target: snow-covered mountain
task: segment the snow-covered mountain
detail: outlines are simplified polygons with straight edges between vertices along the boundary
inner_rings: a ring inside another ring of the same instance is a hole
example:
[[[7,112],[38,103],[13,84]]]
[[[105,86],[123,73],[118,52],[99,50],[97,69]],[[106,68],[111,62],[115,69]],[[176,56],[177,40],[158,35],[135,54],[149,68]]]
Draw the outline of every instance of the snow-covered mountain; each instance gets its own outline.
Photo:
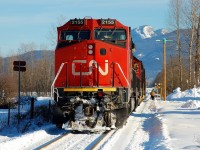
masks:
[[[138,34],[138,38],[144,39],[154,37],[152,36],[156,36],[155,31],[154,33],[153,27],[145,25],[146,26],[141,26],[137,28],[135,28],[132,32],[133,34],[137,36]]]
[[[156,30],[155,32],[157,36],[168,34],[170,32],[166,29],[158,29],[160,30]]]
[[[145,26],[141,26],[132,30],[132,35],[133,35],[135,39],[145,39],[154,37],[164,35],[169,33],[167,29],[161,29],[154,31],[153,27],[148,25],[143,25]]]
[[[144,25],[146,26],[141,26],[132,30],[132,35],[134,42],[136,45],[136,51],[134,54],[136,57],[143,61],[145,69],[146,69],[146,77],[148,81],[153,80],[154,80],[156,76],[162,69],[162,61],[163,43],[161,42],[156,42],[157,39],[161,40],[164,38],[172,40],[174,40],[174,42],[168,43],[167,44],[167,57],[175,53],[174,48],[175,38],[175,32],[170,32],[166,29],[161,29],[154,31],[153,27],[148,25]]]

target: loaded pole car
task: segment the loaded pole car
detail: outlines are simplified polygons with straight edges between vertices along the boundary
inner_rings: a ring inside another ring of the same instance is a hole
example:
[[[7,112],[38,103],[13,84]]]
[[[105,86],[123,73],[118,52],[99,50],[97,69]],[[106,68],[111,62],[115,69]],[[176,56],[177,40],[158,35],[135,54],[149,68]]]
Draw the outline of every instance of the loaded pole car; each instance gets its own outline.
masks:
[[[60,127],[64,124],[74,130],[93,130],[119,128],[123,126],[131,112],[135,109],[139,97],[134,97],[133,85],[137,83],[133,83],[133,69],[132,62],[133,58],[132,50],[134,45],[131,36],[131,28],[128,27],[122,24],[116,19],[99,19],[86,18],[82,19],[72,19],[62,26],[57,28],[58,36],[58,41],[55,53],[55,78],[51,88],[55,103],[53,113],[53,123]],[[140,88],[146,88],[142,86],[145,83],[140,83]],[[140,93],[141,97],[145,93]],[[141,80],[141,82],[145,82],[145,80]]]

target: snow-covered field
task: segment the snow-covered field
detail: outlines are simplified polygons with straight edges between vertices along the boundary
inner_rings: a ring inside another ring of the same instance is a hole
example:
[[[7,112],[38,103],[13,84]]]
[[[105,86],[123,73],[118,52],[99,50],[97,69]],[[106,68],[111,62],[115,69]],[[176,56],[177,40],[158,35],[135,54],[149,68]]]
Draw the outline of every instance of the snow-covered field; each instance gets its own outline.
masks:
[[[167,96],[167,101],[156,101],[149,100],[149,97],[147,96],[146,100],[140,105],[136,111],[132,113],[127,122],[126,126],[119,130],[98,148],[104,150],[116,149],[137,150],[152,150],[156,149],[161,150],[175,150],[184,149],[195,150],[200,149],[200,88],[196,88],[189,90],[185,91],[181,91],[178,87],[172,94]],[[7,110],[0,110],[0,149],[5,150],[16,149],[35,149],[39,145],[49,141],[54,138],[64,133],[66,131],[56,129],[51,123],[47,121],[39,120],[41,118],[36,118],[33,120],[29,120],[29,124],[27,132],[21,133],[18,129],[16,122],[12,123],[9,128],[6,126],[7,120]],[[70,149],[88,149],[88,141],[96,136],[87,135],[73,134],[71,138],[64,140],[63,145],[59,142],[59,149],[68,149],[66,146]],[[81,145],[76,146],[74,141],[80,141],[81,138],[86,139],[82,141]],[[19,123],[23,126],[27,121]],[[12,109],[13,113],[18,112]],[[48,101],[44,101],[44,103],[48,104]],[[41,104],[42,98],[39,99],[40,102]],[[40,123],[38,126],[38,121]],[[55,144],[53,149],[55,149]]]

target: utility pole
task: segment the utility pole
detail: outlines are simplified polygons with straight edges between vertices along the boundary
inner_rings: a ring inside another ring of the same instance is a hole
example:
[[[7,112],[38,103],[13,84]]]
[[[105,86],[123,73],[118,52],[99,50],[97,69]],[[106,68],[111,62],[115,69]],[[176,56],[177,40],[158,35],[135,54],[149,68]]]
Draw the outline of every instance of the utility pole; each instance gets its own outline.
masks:
[[[165,102],[166,100],[166,44],[168,41],[172,41],[173,40],[168,40],[165,38],[163,38],[163,40],[156,40],[157,42],[161,42],[162,41],[163,43],[163,96]]]

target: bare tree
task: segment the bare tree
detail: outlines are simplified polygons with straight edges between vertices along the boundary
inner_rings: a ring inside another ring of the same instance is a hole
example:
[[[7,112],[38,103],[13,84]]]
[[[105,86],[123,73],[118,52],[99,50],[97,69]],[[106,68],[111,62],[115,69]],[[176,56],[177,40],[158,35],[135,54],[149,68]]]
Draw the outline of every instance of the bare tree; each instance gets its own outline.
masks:
[[[197,24],[196,35],[196,43],[195,58],[195,72],[196,84],[199,84],[199,79],[200,69],[199,65],[200,67],[200,14],[199,12]]]
[[[43,51],[42,55],[41,53],[41,59],[35,61],[34,70],[35,74],[33,74],[34,83],[33,86],[35,90],[38,94],[48,95],[49,94],[52,81],[51,78],[53,73],[52,66],[54,64],[54,60],[52,56],[48,53],[46,51]]]
[[[185,72],[183,75],[183,67],[184,63],[182,62],[184,58],[182,55],[183,53],[183,47],[182,49],[183,44],[187,45],[189,46],[188,50],[189,56],[188,58],[189,62],[188,69],[189,67],[188,79],[189,77],[188,83],[190,88],[192,86],[192,82],[196,82],[191,80],[194,75],[197,83],[199,81],[200,73],[200,63],[199,65],[200,59],[200,8],[200,0],[171,0],[170,7],[170,27],[176,31],[176,47],[178,56],[179,76],[178,80],[179,80],[178,84],[180,87],[184,87],[184,85],[182,85],[183,81],[183,76],[185,76]],[[183,28],[187,29],[187,34],[183,35],[187,37],[188,40],[183,41],[182,37],[183,33],[181,33],[181,29],[183,29]],[[185,65],[184,68],[186,67]]]
[[[169,93],[173,92],[174,89],[179,86],[179,76],[176,76],[176,75],[179,70],[179,62],[177,61],[178,57],[179,56],[170,56],[170,60],[168,64],[167,65],[168,74],[167,77],[167,88],[166,86],[167,93]],[[182,85],[181,89],[184,90],[186,90],[188,87],[187,77],[188,75],[187,66],[183,65],[182,64],[182,68],[183,74],[182,72],[183,78]],[[163,83],[162,82],[163,69],[157,76],[154,82],[160,83],[159,82]],[[184,61],[186,60],[182,59],[183,63],[185,63]]]
[[[11,98],[15,97],[17,92],[17,85],[16,81],[13,77],[8,74],[3,74],[5,75],[0,75],[0,105],[6,105],[9,101],[10,99],[11,101]]]
[[[184,14],[185,18],[186,28],[189,29],[188,37],[189,41],[189,87],[193,86],[192,85],[192,77],[193,77],[192,73],[194,72],[194,75],[197,82],[199,79],[199,63],[200,59],[199,52],[199,45],[200,39],[199,35],[200,29],[200,0],[185,0]],[[193,65],[193,61],[194,63],[194,68]],[[194,61],[193,59],[194,57]]]
[[[182,14],[183,2],[183,0],[171,0],[170,7],[170,15],[171,21],[170,19],[170,24],[173,29],[175,29],[176,33],[176,48],[178,52],[179,72],[179,86],[182,87],[182,62],[181,49],[182,51],[181,44],[181,32],[180,34],[181,26],[182,22],[181,22],[183,15],[182,17],[183,12]]]
[[[189,36],[189,88],[191,88],[192,78],[192,57],[193,45],[194,41],[195,27],[195,10],[193,6],[193,0],[191,0],[189,5],[190,6],[190,11],[187,13],[185,15],[187,19],[186,21],[188,22],[189,20],[190,24],[189,22],[190,27],[189,25],[190,30],[188,31],[190,31]],[[186,8],[188,7],[188,5],[186,5]],[[186,10],[188,9],[186,9],[184,9]]]
[[[22,73],[22,75],[21,75],[23,80],[21,80],[21,88],[24,93],[28,94],[28,92],[33,92],[33,83],[34,85],[33,74],[34,70],[33,69],[35,61],[34,50],[35,50],[37,46],[34,42],[29,42],[31,43],[21,43],[19,48],[18,51],[18,56],[17,60],[24,61],[26,61],[26,72]]]
[[[62,15],[58,17],[57,20],[56,24],[51,25],[51,28],[47,36],[48,41],[49,40],[52,47],[55,48],[55,47],[57,43],[57,27],[58,27],[62,25],[66,22],[66,17]]]
[[[3,64],[3,57],[1,56],[1,52],[0,55],[0,76],[3,72],[3,67],[4,69]],[[0,50],[1,50],[1,49],[0,48]]]
[[[14,53],[7,58],[8,60],[6,68],[4,73],[8,75],[9,75],[14,78],[15,76],[16,78],[15,73],[13,70],[13,63],[16,59],[16,57]]]
[[[28,42],[30,43],[21,43],[19,48],[18,49],[18,54],[23,54],[34,50],[35,48],[36,50],[37,44],[33,42]]]

